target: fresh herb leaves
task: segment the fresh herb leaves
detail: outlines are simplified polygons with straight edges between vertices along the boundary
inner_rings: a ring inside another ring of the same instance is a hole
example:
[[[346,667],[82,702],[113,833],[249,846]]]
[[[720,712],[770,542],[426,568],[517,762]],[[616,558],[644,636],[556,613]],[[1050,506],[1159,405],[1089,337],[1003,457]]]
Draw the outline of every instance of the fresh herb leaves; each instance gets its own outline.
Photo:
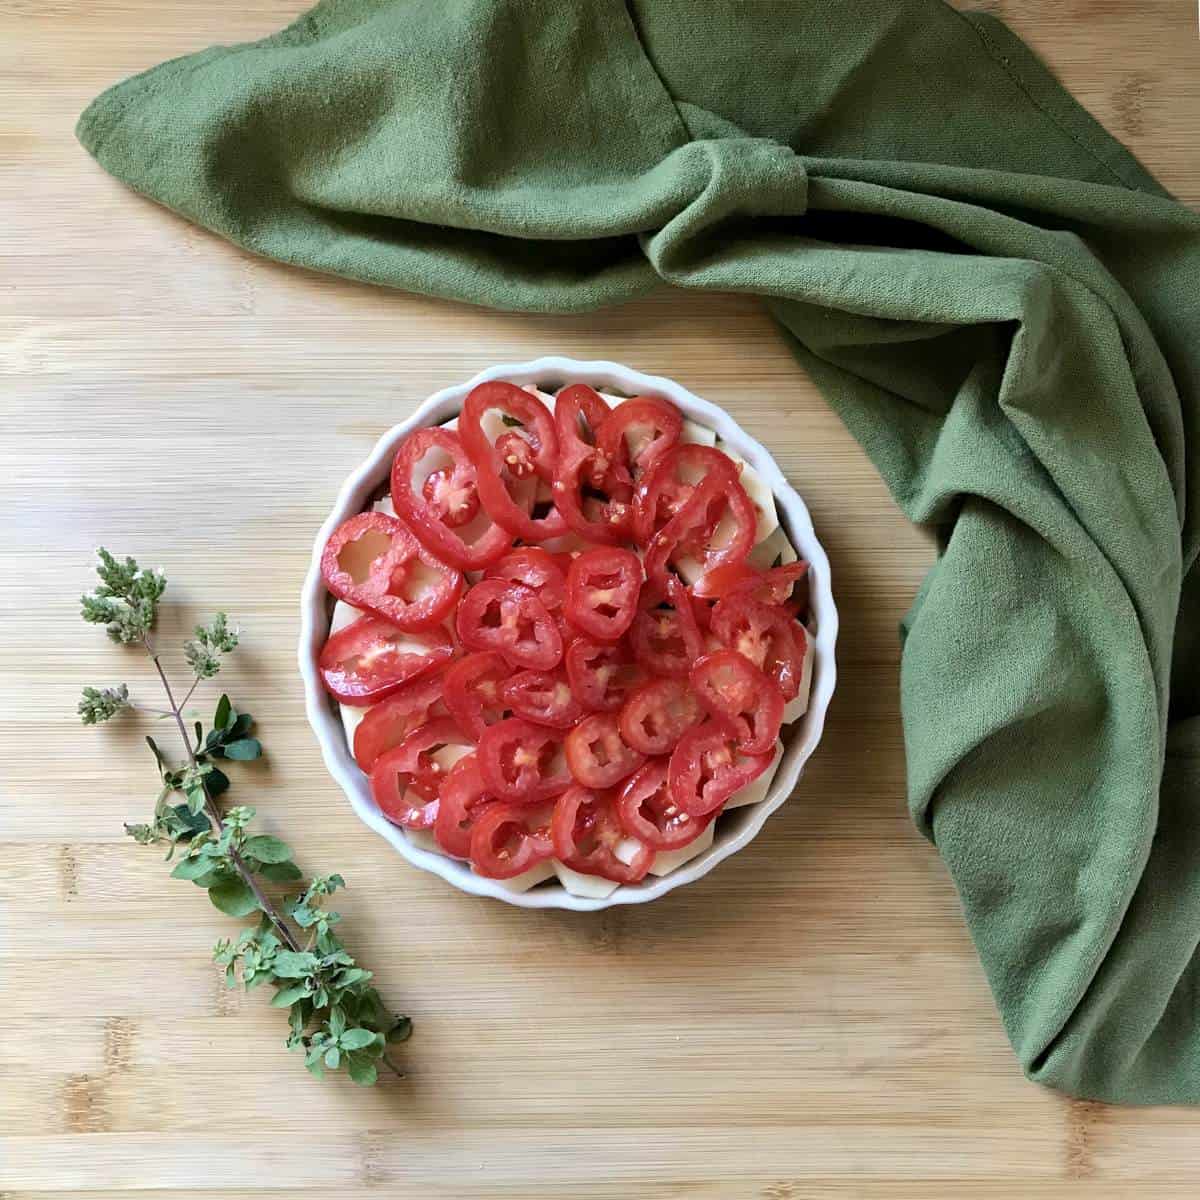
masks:
[[[221,612],[207,625],[199,625],[183,647],[194,681],[178,704],[151,639],[157,608],[167,584],[162,570],[144,571],[132,557],[121,561],[99,549],[99,585],[81,600],[84,621],[105,625],[110,639],[121,644],[143,644],[162,683],[186,757],[175,764],[151,736],[146,738],[162,783],[150,822],[124,826],[138,844],[166,844],[168,861],[184,846],[170,874],[207,890],[212,905],[232,918],[258,917],[235,938],[217,942],[213,959],[225,969],[226,986],[252,989],[268,983],[276,989],[270,1004],[289,1010],[288,1048],[304,1051],[306,1069],[319,1078],[342,1067],[357,1084],[375,1084],[380,1063],[400,1074],[386,1052],[387,1043],[403,1041],[412,1033],[409,1018],[391,1013],[372,984],[373,974],[359,965],[333,931],[342,916],[325,907],[325,901],[346,884],[340,873],[314,877],[306,887],[278,905],[269,898],[261,884],[294,885],[304,879],[288,844],[273,835],[249,831],[256,810],[241,805],[221,813],[214,801],[228,791],[232,781],[217,762],[248,762],[262,757],[262,745],[252,734],[254,720],[221,695],[207,733],[199,721],[190,732],[182,713],[199,683],[218,674],[223,656],[238,647],[238,632]],[[100,724],[133,707],[126,684],[110,688],[85,687],[77,710],[84,724]]]

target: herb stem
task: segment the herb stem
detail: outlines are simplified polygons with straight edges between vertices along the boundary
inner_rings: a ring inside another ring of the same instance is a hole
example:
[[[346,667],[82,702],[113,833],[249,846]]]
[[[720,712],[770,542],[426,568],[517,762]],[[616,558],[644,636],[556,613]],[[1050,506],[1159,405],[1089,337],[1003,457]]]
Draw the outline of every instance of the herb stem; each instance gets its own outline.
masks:
[[[251,891],[260,909],[267,917],[284,943],[293,951],[299,951],[299,944],[285,920],[266,896],[237,850],[231,846],[229,850],[229,858],[238,875]],[[158,656],[147,643],[146,647],[162,683],[190,763],[196,766],[196,758],[190,735],[182,716],[181,705],[177,705],[169,682]],[[205,812],[216,834],[220,832],[221,818],[202,779],[201,784],[206,796]]]
[[[196,676],[190,688],[183,698],[178,707],[180,713],[185,709],[188,702],[191,698],[197,687],[201,681],[199,676]]]
[[[229,858],[238,875],[251,891],[260,909],[266,916],[282,941],[292,952],[300,952],[300,944],[284,918],[266,896],[236,848],[229,846]],[[182,714],[182,709],[200,681],[197,676],[181,703],[177,704],[169,681],[158,656],[148,638],[143,637],[143,644],[159,676],[184,746],[189,762],[193,767],[197,765],[195,750]],[[221,827],[221,817],[205,783],[201,780],[205,795],[205,812],[215,833],[219,834]],[[404,1072],[384,1051],[379,1060],[398,1078],[405,1078]]]

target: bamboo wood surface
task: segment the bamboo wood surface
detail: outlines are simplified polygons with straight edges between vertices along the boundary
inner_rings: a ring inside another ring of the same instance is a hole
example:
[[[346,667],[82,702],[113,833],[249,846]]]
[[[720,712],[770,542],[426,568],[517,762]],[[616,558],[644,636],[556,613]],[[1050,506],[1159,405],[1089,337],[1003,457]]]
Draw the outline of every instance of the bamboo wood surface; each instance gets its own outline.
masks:
[[[211,43],[263,36],[300,10],[290,0],[0,0],[0,498],[7,516],[0,528],[0,843],[0,1195],[117,1198],[502,1197],[724,1200],[1193,1197],[1200,1182],[1200,1113],[1073,1103],[1023,1081],[1003,1035],[944,869],[905,816],[896,626],[932,556],[929,541],[900,518],[862,453],[797,369],[775,330],[751,299],[662,293],[620,310],[573,318],[500,315],[335,281],[256,260],[124,190],[85,156],[70,132],[87,99],[121,76]],[[294,659],[300,585],[313,535],[344,477],[420,398],[491,363],[553,352],[614,359],[674,377],[725,408],[770,448],[808,502],[830,556],[843,623],[839,684],[826,739],[795,797],[751,846],[703,880],[645,908],[586,914],[524,911],[462,895],[406,864],[359,822],[325,772],[305,719]],[[261,996],[225,991],[207,953],[234,925],[120,831],[149,810],[156,784],[139,722],[82,730],[73,712],[80,685],[124,679],[154,704],[149,666],[76,618],[99,543],[166,567],[170,578],[163,642],[221,604],[242,624],[245,644],[221,683],[259,718],[269,761],[237,772],[234,795],[295,845],[302,865],[347,874],[345,934],[393,1002],[416,1020],[406,1079],[366,1092],[346,1082],[316,1084],[282,1048],[283,1018]],[[1200,63],[1194,6],[1184,0],[1006,0],[991,4],[1183,201],[1200,203]]]

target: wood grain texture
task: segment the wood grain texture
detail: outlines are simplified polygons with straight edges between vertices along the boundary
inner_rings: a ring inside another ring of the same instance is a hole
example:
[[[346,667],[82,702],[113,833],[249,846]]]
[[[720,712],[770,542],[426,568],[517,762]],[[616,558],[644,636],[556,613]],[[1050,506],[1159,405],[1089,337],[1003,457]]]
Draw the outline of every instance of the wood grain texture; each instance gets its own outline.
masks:
[[[942,866],[905,817],[895,628],[931,558],[930,543],[899,517],[865,458],[798,371],[775,330],[750,299],[662,294],[614,312],[563,318],[499,315],[321,278],[253,259],[125,191],[82,154],[70,131],[85,102],[116,78],[210,43],[265,35],[299,11],[291,0],[192,4],[179,0],[0,0],[0,503],[0,805],[0,981],[0,1187],[6,1200],[59,1196],[282,1200],[309,1197],[543,1197],[547,1200],[778,1200],[1192,1197],[1200,1180],[1200,1114],[1076,1104],[1027,1084],[1016,1070]],[[494,362],[549,353],[613,358],[673,377],[723,406],[774,452],[808,502],[831,557],[842,619],[841,678],[826,739],[799,792],[752,846],[702,881],[646,908],[591,914],[522,911],[462,895],[410,868],[359,823],[325,773],[304,716],[294,660],[298,592],[313,535],[342,481],[381,433],[430,392]],[[101,542],[165,565],[172,581],[163,641],[221,603],[243,625],[245,646],[223,682],[259,718],[270,761],[240,771],[235,785],[309,867],[347,873],[347,938],[417,1025],[405,1080],[373,1091],[312,1082],[283,1050],[280,1014],[222,987],[206,953],[231,924],[120,832],[148,808],[155,784],[138,724],[82,730],[72,714],[81,683],[126,679],[149,699],[147,666],[78,623],[76,595],[89,584],[91,549]],[[1200,82],[1194,6],[1179,0],[1004,0],[998,10],[1183,201],[1200,203]]]

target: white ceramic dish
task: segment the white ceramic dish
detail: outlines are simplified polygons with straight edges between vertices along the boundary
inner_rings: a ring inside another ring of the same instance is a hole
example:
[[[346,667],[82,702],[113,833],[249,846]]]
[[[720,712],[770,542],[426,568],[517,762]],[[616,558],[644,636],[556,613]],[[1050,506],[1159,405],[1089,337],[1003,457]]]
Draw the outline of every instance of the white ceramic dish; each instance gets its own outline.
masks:
[[[409,418],[382,436],[368,459],[347,479],[315,540],[312,561],[302,590],[299,662],[305,690],[307,716],[319,742],[327,768],[345,792],[359,818],[387,840],[413,865],[435,874],[464,891],[528,908],[561,908],[584,911],[650,901],[703,876],[750,841],[772,813],[791,795],[820,739],[836,679],[835,652],[838,618],[832,594],[829,561],[815,534],[807,507],[783,476],[768,451],[742,431],[727,413],[668,379],[645,374],[609,361],[586,362],[551,356],[525,363],[496,365],[464,383],[444,389],[421,403]],[[586,382],[599,390],[614,389],[627,394],[657,394],[673,402],[685,416],[710,428],[766,480],[775,496],[780,523],[798,554],[810,563],[810,606],[816,627],[815,658],[809,706],[804,716],[783,730],[784,754],[764,800],[720,816],[711,848],[666,875],[621,887],[602,899],[572,895],[556,882],[546,882],[526,892],[515,892],[472,872],[467,864],[413,845],[401,830],[378,813],[366,777],[354,761],[335,702],[322,688],[316,662],[328,631],[333,600],[322,583],[319,566],[321,550],[335,527],[364,508],[388,477],[394,452],[405,436],[418,427],[440,424],[456,416],[469,390],[488,379],[503,379],[522,385],[533,383],[552,393],[568,382]]]

